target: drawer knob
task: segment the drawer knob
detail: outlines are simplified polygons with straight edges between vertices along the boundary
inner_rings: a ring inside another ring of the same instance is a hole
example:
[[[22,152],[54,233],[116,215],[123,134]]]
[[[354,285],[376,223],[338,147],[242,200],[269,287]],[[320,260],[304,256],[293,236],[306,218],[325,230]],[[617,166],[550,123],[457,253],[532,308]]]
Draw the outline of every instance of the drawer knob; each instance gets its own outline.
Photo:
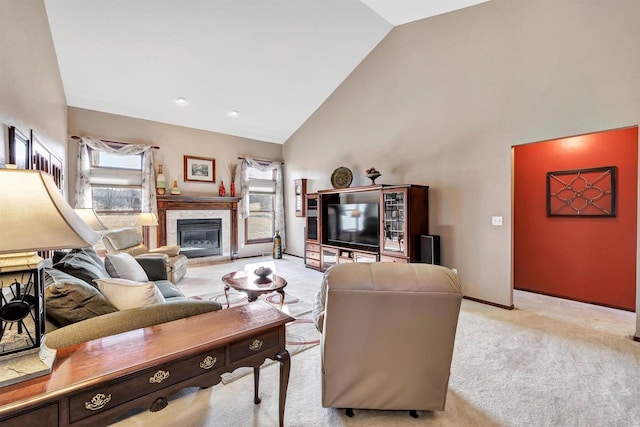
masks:
[[[105,394],[99,393],[92,398],[90,402],[85,402],[85,408],[92,411],[100,410],[105,406],[111,401],[111,393],[107,397]]]
[[[149,378],[149,383],[155,383],[159,384],[166,379],[169,378],[170,374],[169,371],[165,371],[159,370],[153,376]]]
[[[203,369],[211,369],[215,364],[218,358],[210,356],[208,356],[204,358],[204,360],[198,365]]]
[[[249,345],[249,349],[252,351],[259,351],[263,344],[263,341],[258,339],[256,339]]]

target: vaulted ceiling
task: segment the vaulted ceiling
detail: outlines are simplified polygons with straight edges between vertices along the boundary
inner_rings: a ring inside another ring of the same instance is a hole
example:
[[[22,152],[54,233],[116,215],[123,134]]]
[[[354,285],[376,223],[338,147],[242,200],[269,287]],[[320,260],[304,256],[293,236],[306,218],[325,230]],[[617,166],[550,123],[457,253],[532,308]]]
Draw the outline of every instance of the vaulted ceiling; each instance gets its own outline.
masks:
[[[473,5],[486,0],[103,0],[45,0],[46,8],[68,105],[81,108],[184,126],[276,143],[284,143],[395,26]]]

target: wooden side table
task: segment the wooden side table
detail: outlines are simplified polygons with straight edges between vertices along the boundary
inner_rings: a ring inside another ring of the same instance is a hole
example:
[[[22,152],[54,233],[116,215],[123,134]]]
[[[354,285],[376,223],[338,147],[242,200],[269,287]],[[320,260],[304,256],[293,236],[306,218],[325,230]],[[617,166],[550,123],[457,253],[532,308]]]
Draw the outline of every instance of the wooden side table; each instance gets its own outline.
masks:
[[[244,271],[237,271],[225,275],[221,278],[224,284],[225,295],[228,309],[230,305],[228,292],[230,288],[247,294],[249,302],[253,302],[261,295],[273,292],[281,294],[280,309],[282,309],[285,297],[285,293],[284,289],[287,285],[286,280],[274,273],[269,275],[264,280],[252,273]]]

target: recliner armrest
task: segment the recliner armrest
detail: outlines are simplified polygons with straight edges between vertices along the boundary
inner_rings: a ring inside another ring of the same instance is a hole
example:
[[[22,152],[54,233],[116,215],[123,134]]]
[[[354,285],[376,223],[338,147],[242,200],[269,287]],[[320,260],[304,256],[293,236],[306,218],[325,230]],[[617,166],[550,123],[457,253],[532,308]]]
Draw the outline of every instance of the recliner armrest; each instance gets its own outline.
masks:
[[[167,280],[167,265],[168,256],[165,254],[143,254],[135,257],[136,261],[141,265],[147,275],[149,280],[153,281],[160,280]]]
[[[156,248],[151,249],[150,248],[149,253],[158,254],[166,254],[170,256],[176,256],[179,254],[180,250],[180,246],[178,245],[166,245]]]

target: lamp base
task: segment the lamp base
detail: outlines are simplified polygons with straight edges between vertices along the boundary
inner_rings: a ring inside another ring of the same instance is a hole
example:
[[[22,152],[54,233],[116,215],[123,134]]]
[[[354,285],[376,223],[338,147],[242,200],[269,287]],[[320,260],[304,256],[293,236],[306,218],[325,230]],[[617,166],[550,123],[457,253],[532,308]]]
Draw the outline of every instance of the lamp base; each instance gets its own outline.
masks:
[[[50,374],[56,357],[56,351],[48,348],[43,344],[40,349],[34,349],[10,355],[4,358],[0,359],[0,388],[46,375]]]

